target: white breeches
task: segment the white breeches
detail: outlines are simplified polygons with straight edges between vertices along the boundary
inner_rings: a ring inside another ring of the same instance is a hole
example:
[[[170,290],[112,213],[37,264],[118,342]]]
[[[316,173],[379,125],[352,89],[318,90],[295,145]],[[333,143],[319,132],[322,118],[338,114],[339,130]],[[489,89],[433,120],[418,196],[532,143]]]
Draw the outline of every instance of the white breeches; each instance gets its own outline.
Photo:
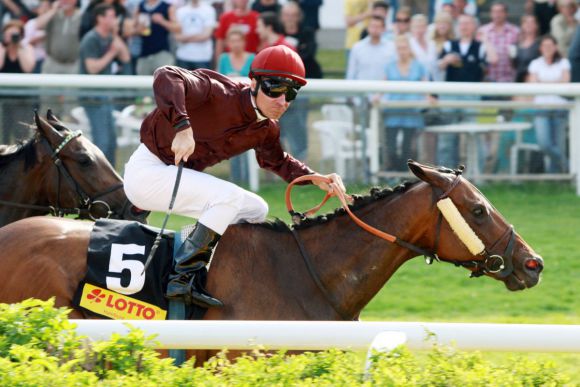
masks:
[[[268,212],[268,205],[261,197],[234,184],[195,170],[184,168],[179,188],[174,205],[173,212],[177,214],[195,218],[207,227],[220,234],[224,233],[228,225],[244,221],[252,223],[264,221]],[[125,166],[124,183],[124,189],[127,197],[134,205],[145,210],[167,212],[177,174],[177,167],[173,165],[167,165],[151,152],[147,148],[144,144],[140,144]]]

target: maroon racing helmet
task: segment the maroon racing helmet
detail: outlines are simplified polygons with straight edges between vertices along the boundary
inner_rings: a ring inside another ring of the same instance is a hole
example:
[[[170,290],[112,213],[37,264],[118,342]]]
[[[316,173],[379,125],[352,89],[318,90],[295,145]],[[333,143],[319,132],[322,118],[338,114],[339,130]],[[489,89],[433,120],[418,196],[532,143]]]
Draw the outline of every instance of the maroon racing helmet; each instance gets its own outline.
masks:
[[[252,63],[249,75],[250,79],[266,76],[286,78],[293,80],[301,86],[306,85],[305,72],[305,68],[302,60],[298,54],[287,46],[280,45],[269,47],[264,49],[257,54]]]

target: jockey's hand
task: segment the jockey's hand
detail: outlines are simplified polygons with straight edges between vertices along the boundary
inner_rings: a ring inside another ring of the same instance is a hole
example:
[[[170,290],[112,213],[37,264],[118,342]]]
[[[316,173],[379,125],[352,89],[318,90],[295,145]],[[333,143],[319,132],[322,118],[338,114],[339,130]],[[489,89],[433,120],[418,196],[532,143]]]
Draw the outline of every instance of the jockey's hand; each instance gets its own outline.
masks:
[[[319,175],[325,177],[329,179],[334,183],[337,183],[331,186],[331,185],[325,182],[314,182],[319,188],[326,191],[330,193],[336,193],[332,190],[335,185],[341,192],[346,194],[346,190],[341,178],[338,174],[334,173],[326,175]]]
[[[177,133],[173,140],[171,149],[175,155],[175,165],[178,165],[182,160],[186,162],[190,156],[194,153],[195,147],[195,141],[193,137],[193,133],[191,128],[188,128]]]

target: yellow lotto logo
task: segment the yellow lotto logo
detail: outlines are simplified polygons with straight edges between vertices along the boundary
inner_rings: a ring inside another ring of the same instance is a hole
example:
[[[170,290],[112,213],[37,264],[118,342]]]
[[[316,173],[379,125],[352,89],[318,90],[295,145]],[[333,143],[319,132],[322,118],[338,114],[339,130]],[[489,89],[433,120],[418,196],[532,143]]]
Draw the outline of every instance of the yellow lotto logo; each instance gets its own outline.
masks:
[[[123,295],[86,283],[84,286],[80,302],[80,306],[94,312],[114,319],[121,320],[127,319],[136,320],[165,320],[167,312],[157,306]]]

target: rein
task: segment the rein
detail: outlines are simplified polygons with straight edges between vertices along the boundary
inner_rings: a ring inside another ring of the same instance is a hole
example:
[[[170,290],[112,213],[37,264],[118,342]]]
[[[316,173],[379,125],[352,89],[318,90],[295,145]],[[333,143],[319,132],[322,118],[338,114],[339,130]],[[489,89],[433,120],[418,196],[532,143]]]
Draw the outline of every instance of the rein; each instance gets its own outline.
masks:
[[[515,243],[515,232],[513,226],[509,226],[499,239],[487,250],[479,240],[483,249],[475,255],[485,256],[483,260],[462,261],[440,258],[437,253],[438,249],[442,219],[445,218],[451,225],[456,235],[458,231],[453,228],[454,222],[448,216],[447,212],[440,208],[437,222],[434,252],[430,251],[401,239],[396,236],[380,230],[364,222],[351,211],[348,203],[353,201],[352,197],[342,191],[338,185],[329,178],[318,175],[305,175],[295,179],[287,186],[285,194],[286,207],[295,225],[299,224],[305,218],[314,214],[333,196],[337,197],[343,208],[355,223],[364,230],[380,238],[405,248],[425,257],[426,263],[430,265],[435,261],[443,261],[467,268],[472,270],[469,278],[474,278],[489,274],[493,274],[500,278],[505,278],[513,272],[512,256]],[[291,190],[295,184],[309,181],[327,183],[332,190],[327,192],[320,204],[302,213],[295,211],[291,199]],[[322,282],[294,226],[291,230],[310,275],[317,286],[336,313],[346,320],[352,320],[352,316],[341,307],[340,303]],[[449,197],[450,193],[460,183],[463,167],[453,171],[456,176],[449,188],[438,199],[438,203],[444,200],[448,200],[454,208],[458,211]],[[509,240],[502,255],[492,254],[488,251],[493,251],[498,244],[509,235]],[[470,244],[460,237],[461,241],[469,248]],[[469,228],[475,238],[479,239],[466,223],[465,227]]]
[[[98,193],[91,198],[79,185],[70,173],[59,157],[59,153],[65,148],[68,143],[82,135],[82,131],[76,131],[68,134],[54,150],[46,138],[42,137],[51,154],[51,158],[58,171],[57,190],[57,202],[56,206],[52,205],[45,206],[19,203],[10,201],[0,200],[0,205],[24,209],[47,212],[51,215],[61,217],[68,215],[75,215],[93,220],[98,219],[92,214],[98,206],[102,206],[107,215],[107,219],[114,213],[107,202],[102,200],[96,200],[124,187],[122,183],[113,186],[103,191]],[[61,177],[63,175],[69,186],[73,188],[77,194],[80,204],[78,207],[68,208],[60,206],[61,182]],[[128,200],[123,207],[123,212],[128,203]]]

